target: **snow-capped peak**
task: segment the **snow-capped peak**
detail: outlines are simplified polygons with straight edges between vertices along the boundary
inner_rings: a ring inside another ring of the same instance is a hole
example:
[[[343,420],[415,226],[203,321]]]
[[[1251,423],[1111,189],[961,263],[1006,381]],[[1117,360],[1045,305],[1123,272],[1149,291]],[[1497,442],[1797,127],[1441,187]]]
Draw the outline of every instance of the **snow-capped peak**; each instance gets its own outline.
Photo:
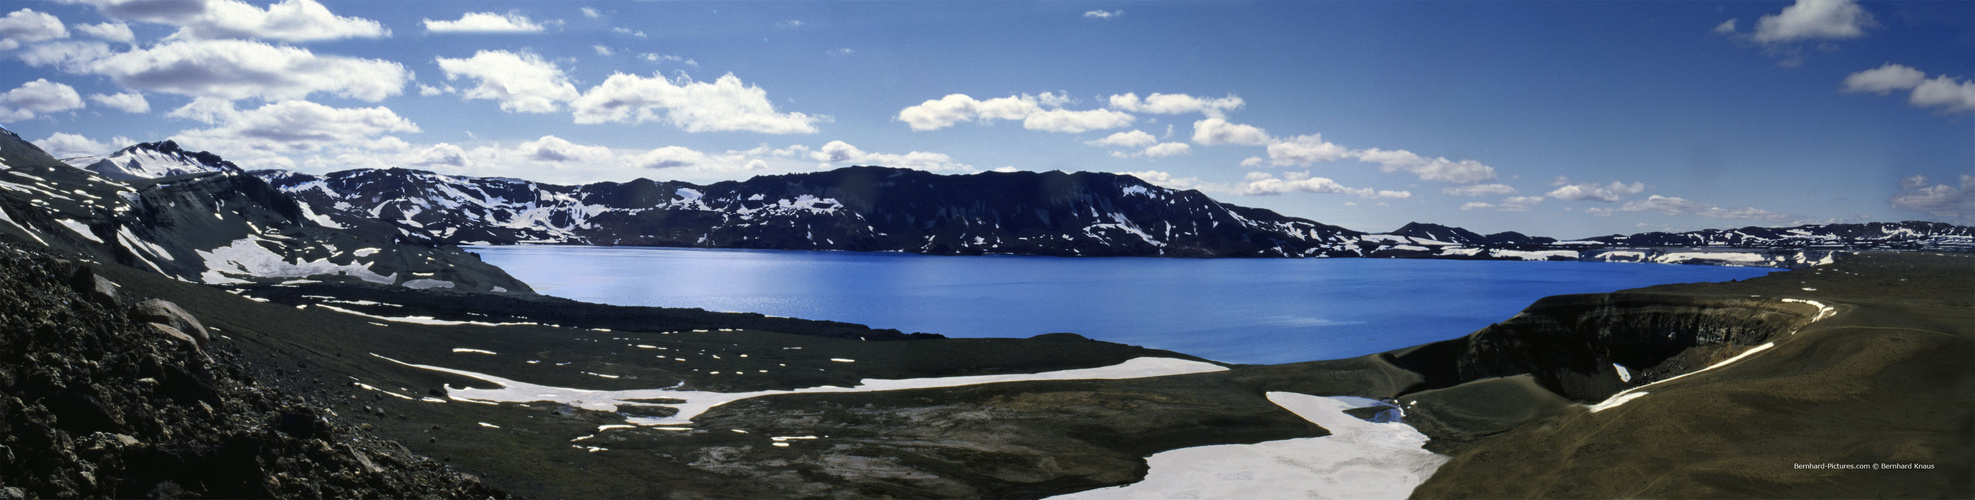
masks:
[[[86,164],[77,166],[118,180],[145,179],[213,172],[241,172],[240,168],[212,153],[187,151],[171,140],[158,142],[142,143],[125,148],[110,155]],[[70,160],[72,165],[89,159],[80,159],[83,161]]]

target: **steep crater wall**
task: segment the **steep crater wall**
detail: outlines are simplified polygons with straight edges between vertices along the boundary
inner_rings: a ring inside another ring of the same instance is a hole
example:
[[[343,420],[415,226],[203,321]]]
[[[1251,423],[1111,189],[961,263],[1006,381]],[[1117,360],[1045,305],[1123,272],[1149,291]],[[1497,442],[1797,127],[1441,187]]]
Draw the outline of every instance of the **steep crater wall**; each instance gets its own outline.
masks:
[[[1418,346],[1380,355],[1393,365],[1420,374],[1425,380],[1402,392],[1411,393],[1446,388],[1477,380],[1529,374],[1537,385],[1567,399],[1582,402],[1596,402],[1625,389],[1690,372],[1803,327],[1816,318],[1816,307],[1764,298],[1739,298],[1639,293],[1553,296],[1540,300],[1511,319],[1486,327],[1465,337]]]

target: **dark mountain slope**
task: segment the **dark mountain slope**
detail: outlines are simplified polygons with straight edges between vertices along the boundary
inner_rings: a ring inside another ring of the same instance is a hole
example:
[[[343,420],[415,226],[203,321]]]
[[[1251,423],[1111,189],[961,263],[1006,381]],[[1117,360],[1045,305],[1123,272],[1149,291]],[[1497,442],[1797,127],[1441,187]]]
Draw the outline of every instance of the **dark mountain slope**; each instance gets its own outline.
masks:
[[[458,248],[398,244],[393,241],[321,226],[308,208],[259,179],[224,168],[214,172],[149,179],[116,180],[63,164],[10,132],[0,129],[0,238],[46,247],[53,253],[133,266],[187,281],[215,284],[298,280],[361,281],[419,287],[448,287],[469,290],[527,291],[528,287]],[[175,155],[228,167],[232,165],[207,153],[189,153],[170,146]]]

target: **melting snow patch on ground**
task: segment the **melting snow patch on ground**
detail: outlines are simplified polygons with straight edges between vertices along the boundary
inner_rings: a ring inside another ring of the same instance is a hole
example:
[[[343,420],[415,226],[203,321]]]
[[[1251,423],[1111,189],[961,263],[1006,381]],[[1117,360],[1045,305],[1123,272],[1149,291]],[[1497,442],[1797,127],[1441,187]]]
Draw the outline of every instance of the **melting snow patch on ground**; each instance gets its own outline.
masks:
[[[344,265],[335,264],[326,259],[311,261],[289,262],[282,256],[260,245],[263,240],[254,235],[234,241],[230,245],[209,250],[194,250],[208,269],[201,277],[206,284],[228,284],[249,283],[243,277],[300,277],[345,274],[370,282],[385,284],[394,283],[396,274],[381,276],[360,263]]]
[[[670,389],[596,390],[557,387],[526,383],[495,376],[442,367],[407,363],[372,353],[377,357],[408,366],[474,378],[502,386],[497,389],[447,388],[451,398],[484,402],[515,402],[550,401],[596,411],[615,411],[618,405],[641,404],[633,400],[678,399],[685,403],[664,405],[678,408],[679,412],[671,417],[626,417],[627,423],[645,426],[666,425],[690,425],[693,418],[714,407],[738,400],[784,394],[854,392],[865,392],[960,386],[1002,382],[1052,380],[1123,379],[1222,371],[1228,368],[1205,362],[1168,358],[1140,357],[1113,366],[1036,373],[906,379],[864,379],[855,387],[822,386],[791,390],[777,390],[730,393],[674,390]]]
[[[1158,453],[1148,458],[1149,470],[1146,479],[1138,483],[1051,497],[1061,499],[1220,498],[1405,498],[1449,458],[1422,449],[1428,437],[1402,423],[1370,423],[1342,412],[1357,406],[1339,399],[1284,392],[1267,393],[1269,400],[1332,432],[1330,436],[1272,441],[1245,445],[1221,445],[1179,449]]]
[[[1596,404],[1588,406],[1590,412],[1594,413],[1619,406],[1634,399],[1647,395],[1645,388],[1679,379],[1725,366],[1774,347],[1776,343],[1770,342],[1750,349],[1733,357],[1714,364],[1704,368],[1648,384],[1625,390],[1611,396],[1606,400]]]

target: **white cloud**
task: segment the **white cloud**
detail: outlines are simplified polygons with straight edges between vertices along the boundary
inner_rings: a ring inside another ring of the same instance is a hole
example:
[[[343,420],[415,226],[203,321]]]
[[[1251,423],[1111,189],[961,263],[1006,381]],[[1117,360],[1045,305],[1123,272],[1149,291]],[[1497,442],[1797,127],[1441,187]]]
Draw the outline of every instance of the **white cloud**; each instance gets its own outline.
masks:
[[[1953,113],[1958,112],[1968,112],[1975,113],[1975,82],[1963,81],[1942,75],[1925,81],[1915,87],[1909,99],[1910,105],[1920,108],[1941,107],[1943,112]]]
[[[1176,177],[1167,172],[1161,171],[1149,171],[1125,172],[1120,174],[1130,175],[1146,182],[1163,187],[1180,190],[1188,190],[1197,189],[1205,191],[1230,191],[1227,187],[1222,185],[1206,183],[1197,178],[1191,177]]]
[[[1903,179],[1900,185],[1902,192],[1896,194],[1889,199],[1892,206],[1899,208],[1927,213],[1935,216],[1968,220],[1975,219],[1975,176],[1964,174],[1959,177],[1959,185],[1939,184],[1930,187],[1927,178],[1918,175]]]
[[[318,92],[374,102],[401,93],[409,74],[404,67],[394,62],[336,56],[319,56],[305,49],[239,40],[207,40],[174,42],[72,64],[85,72],[107,76],[126,88],[163,92],[198,97],[215,97],[233,100],[252,98],[271,100],[299,99]]]
[[[87,35],[106,40],[125,43],[134,43],[135,35],[126,23],[118,22],[106,22],[98,24],[84,24],[74,27],[79,31]]]
[[[1033,115],[1046,112],[1044,106],[1058,107],[1069,102],[1066,97],[1044,92],[1039,96],[1024,94],[1016,96],[979,100],[964,94],[953,94],[902,109],[896,119],[907,123],[914,131],[934,130],[947,127],[961,121],[976,120],[986,123],[992,120],[1009,120],[1024,119],[1026,128],[1037,130],[1067,131],[1041,127],[1072,126],[1078,124],[1101,125],[1122,120],[1124,124],[1117,124],[1110,127],[1089,127],[1093,129],[1121,127],[1130,123],[1129,115],[1114,112],[1102,113],[1060,111],[1067,113],[1086,113],[1082,115],[1061,115],[1040,119],[1032,127],[1027,120]]]
[[[839,48],[837,49],[833,49],[825,52],[826,55],[840,57],[851,55],[855,52],[853,49],[847,48]]]
[[[1085,145],[1103,147],[1125,147],[1132,148],[1146,146],[1156,143],[1159,139],[1148,133],[1135,129],[1130,131],[1114,133],[1102,139],[1084,142]]]
[[[1128,126],[1136,119],[1132,114],[1106,109],[1098,109],[1077,111],[1057,109],[1032,112],[1025,117],[1023,123],[1024,129],[1065,133],[1080,133],[1085,131],[1118,128]]]
[[[1546,199],[1540,196],[1519,196],[1517,197],[1509,197],[1499,204],[1480,202],[1469,202],[1462,205],[1459,210],[1489,210],[1511,212],[1529,212],[1529,207]]]
[[[1411,193],[1407,191],[1376,190],[1369,188],[1348,188],[1328,178],[1309,176],[1308,172],[1289,172],[1280,179],[1269,173],[1254,172],[1247,175],[1247,182],[1235,188],[1234,193],[1244,195],[1278,195],[1296,192],[1326,194],[1347,194],[1369,199],[1378,198],[1411,198]]]
[[[1101,19],[1109,19],[1124,15],[1122,10],[1111,11],[1101,10],[1092,10],[1083,13],[1082,17],[1086,18]]]
[[[499,14],[491,12],[467,12],[460,19],[451,21],[441,20],[423,19],[423,24],[428,32],[439,33],[531,33],[545,31],[544,27],[519,13]]]
[[[69,34],[65,26],[56,16],[23,8],[0,18],[0,51],[13,50],[26,44],[54,39],[67,38]]]
[[[172,23],[181,26],[170,38],[196,40],[241,38],[253,38],[300,42],[355,38],[370,38],[389,37],[390,31],[374,20],[337,16],[315,0],[288,0],[269,5],[265,10],[238,0],[213,0],[206,3],[203,13],[195,18]]]
[[[775,26],[779,28],[798,28],[805,25],[804,21],[796,20],[787,20],[775,23]]]
[[[592,48],[598,55],[608,56],[613,54],[613,52],[609,47],[602,45],[593,45]]]
[[[867,165],[884,166],[940,172],[973,172],[977,170],[970,165],[955,162],[946,154],[915,151],[904,154],[873,153],[864,151],[840,140],[830,142],[806,155],[811,159],[826,165]]]
[[[1869,92],[1883,95],[1894,90],[1908,90],[1919,86],[1925,79],[1925,73],[1907,66],[1887,63],[1881,67],[1851,74],[1843,82],[1843,92]]]
[[[1714,204],[1652,194],[1648,199],[1628,202],[1617,209],[1589,209],[1585,211],[1594,215],[1610,215],[1616,211],[1631,212],[1654,212],[1669,215],[1696,215],[1713,218],[1754,220],[1769,222],[1781,222],[1791,220],[1793,216],[1750,207],[1727,209]]]
[[[501,110],[511,112],[536,113],[548,113],[560,110],[560,103],[577,99],[580,94],[564,73],[557,65],[534,54],[483,50],[466,59],[435,58],[436,63],[451,81],[463,78],[475,79],[479,84],[462,92],[462,99],[482,99],[499,101]]]
[[[1616,202],[1622,200],[1625,195],[1641,193],[1645,187],[1644,183],[1636,182],[1628,184],[1615,181],[1603,186],[1594,183],[1576,184],[1566,184],[1548,193],[1547,197],[1568,201],[1581,201],[1592,200],[1606,202]]]
[[[1231,95],[1220,98],[1211,99],[1182,94],[1168,94],[1154,93],[1142,99],[1134,93],[1111,95],[1108,100],[1110,107],[1121,111],[1166,114],[1202,113],[1209,117],[1216,118],[1222,117],[1226,111],[1242,107],[1245,103],[1241,98]]]
[[[150,104],[141,93],[134,92],[107,94],[91,94],[89,99],[107,107],[120,110],[129,113],[145,113],[150,111]]]
[[[1842,92],[1877,93],[1883,95],[1896,90],[1911,90],[1908,101],[1911,106],[1918,108],[1941,108],[1944,113],[1975,112],[1975,83],[1943,75],[1928,80],[1925,73],[1907,66],[1889,63],[1878,68],[1853,73],[1844,80]]]
[[[1731,18],[1719,24],[1712,30],[1714,33],[1727,35],[1736,33],[1737,28],[1736,27],[1738,20]]]
[[[643,59],[649,62],[659,63],[668,62],[679,62],[691,66],[697,67],[698,63],[694,60],[675,55],[668,55],[653,53],[646,53],[639,56]]]
[[[1274,141],[1267,146],[1267,152],[1272,164],[1277,166],[1292,165],[1308,165],[1315,162],[1330,162],[1347,157],[1352,154],[1345,148],[1336,144],[1323,141],[1320,134],[1308,134]]]
[[[1140,153],[1147,157],[1164,157],[1188,154],[1190,153],[1190,147],[1187,143],[1177,142],[1169,142],[1152,145],[1148,147]]]
[[[1866,28],[1876,26],[1871,15],[1852,0],[1799,0],[1793,5],[1785,8],[1778,14],[1761,16],[1751,39],[1757,42],[1766,43],[1789,42],[1811,39],[1846,39],[1864,36]]]
[[[1459,196],[1504,195],[1516,194],[1518,191],[1510,186],[1502,184],[1478,184],[1472,185],[1445,188],[1441,191],[1447,194]]]
[[[594,165],[611,163],[616,159],[616,155],[608,147],[578,144],[551,135],[542,137],[536,140],[522,143],[516,149],[529,160],[554,164],[572,163],[582,165]]]
[[[1241,145],[1260,146],[1267,144],[1272,139],[1263,129],[1248,125],[1230,123],[1220,118],[1207,118],[1194,123],[1193,143],[1204,145],[1235,144]]]
[[[58,132],[42,140],[32,142],[55,158],[67,158],[80,156],[105,155],[127,144],[135,142],[125,137],[115,137],[109,143],[98,142],[81,135]]]
[[[420,132],[417,126],[386,107],[356,108],[337,108],[306,101],[292,100],[270,103],[255,109],[241,111],[233,109],[231,102],[213,98],[201,98],[186,107],[172,112],[170,116],[189,117],[219,124],[211,128],[181,131],[173,138],[184,145],[216,152],[246,168],[295,168],[295,162],[287,155],[324,151],[379,150],[401,150],[409,147],[403,140],[385,134],[397,132]],[[338,164],[333,166],[341,168],[402,166],[403,163],[383,164],[374,162]]]
[[[582,7],[579,9],[585,17],[594,19],[596,18],[600,18],[602,14],[598,11],[592,8],[588,7]]]
[[[0,121],[10,122],[27,120],[57,112],[83,108],[85,104],[79,94],[71,86],[42,79],[38,79],[23,84],[19,87],[0,94]]]
[[[1168,142],[1151,145],[1137,152],[1113,151],[1110,156],[1120,158],[1158,158],[1190,154],[1191,146],[1186,143],[1178,142]]]
[[[818,132],[814,123],[828,118],[795,112],[778,113],[762,88],[744,83],[731,72],[712,82],[698,82],[682,76],[677,82],[655,74],[649,78],[617,73],[570,103],[577,123],[633,122],[662,121],[689,132],[720,131],[748,131],[777,134]]]
[[[1358,159],[1362,161],[1381,164],[1381,172],[1390,173],[1400,171],[1404,171],[1418,175],[1419,179],[1464,184],[1475,183],[1495,179],[1496,175],[1493,168],[1473,160],[1450,160],[1443,157],[1427,158],[1405,150],[1382,150],[1373,148],[1355,152]]]
[[[92,63],[116,53],[108,44],[97,41],[62,41],[40,43],[21,49],[14,56],[31,66],[42,67],[52,66],[62,71],[73,73],[88,73]]]

